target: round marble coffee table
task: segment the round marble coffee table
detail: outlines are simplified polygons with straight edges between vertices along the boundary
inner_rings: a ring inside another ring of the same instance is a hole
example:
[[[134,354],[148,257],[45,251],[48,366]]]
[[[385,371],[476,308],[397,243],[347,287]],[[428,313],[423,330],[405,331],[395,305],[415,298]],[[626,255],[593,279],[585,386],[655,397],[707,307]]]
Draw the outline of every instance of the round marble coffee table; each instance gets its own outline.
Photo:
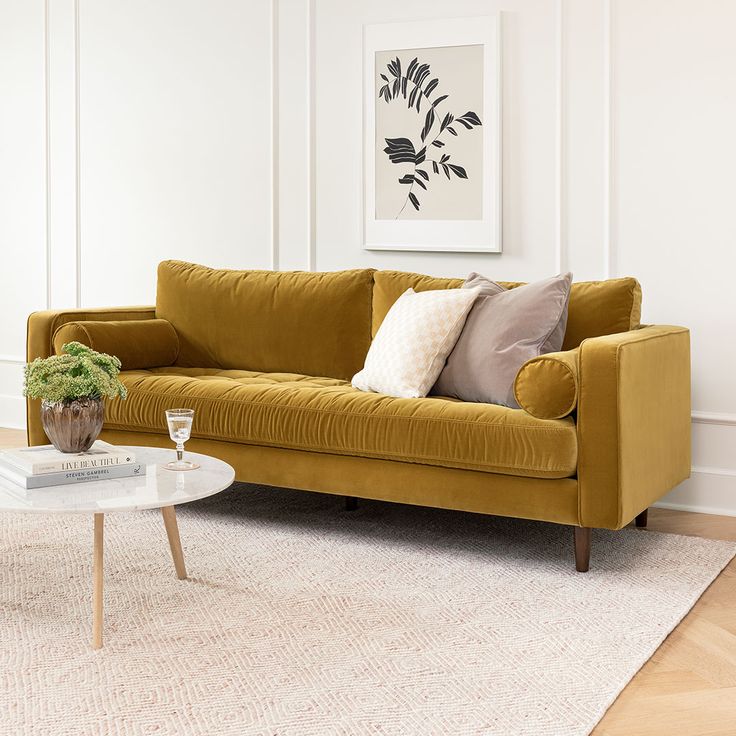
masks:
[[[0,511],[41,513],[46,514],[92,514],[94,519],[93,568],[93,628],[92,645],[96,650],[102,646],[103,613],[103,542],[104,514],[160,508],[170,547],[176,573],[179,579],[186,579],[186,571],[175,512],[175,505],[194,501],[214,494],[230,486],[234,480],[234,469],[226,463],[210,456],[186,452],[186,457],[200,464],[200,469],[183,472],[173,472],[160,467],[175,456],[175,450],[144,447],[130,447],[138,463],[146,463],[146,476],[88,482],[72,485],[63,485],[31,490],[25,490],[0,477]]]

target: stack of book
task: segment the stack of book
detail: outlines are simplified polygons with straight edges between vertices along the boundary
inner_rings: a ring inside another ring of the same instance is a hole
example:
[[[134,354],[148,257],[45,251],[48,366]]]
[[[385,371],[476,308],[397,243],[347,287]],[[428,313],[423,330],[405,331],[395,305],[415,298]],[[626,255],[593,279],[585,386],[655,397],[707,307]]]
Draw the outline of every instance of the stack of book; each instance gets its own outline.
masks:
[[[5,450],[0,453],[0,478],[4,478],[25,489],[43,488],[53,486],[138,476],[144,476],[146,472],[145,464],[137,463],[135,454],[126,448],[118,448],[98,439],[85,453],[73,454],[63,453],[57,450],[51,445]]]

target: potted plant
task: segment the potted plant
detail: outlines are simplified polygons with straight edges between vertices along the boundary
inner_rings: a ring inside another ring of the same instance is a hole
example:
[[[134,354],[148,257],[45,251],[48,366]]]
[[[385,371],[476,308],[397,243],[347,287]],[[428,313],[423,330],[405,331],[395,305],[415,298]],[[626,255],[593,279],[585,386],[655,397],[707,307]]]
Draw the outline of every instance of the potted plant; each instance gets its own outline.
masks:
[[[51,356],[43,359],[37,358],[25,367],[24,395],[33,399],[41,399],[41,419],[46,434],[57,449],[65,453],[79,453],[88,450],[97,438],[102,428],[104,419],[104,397],[125,399],[128,391],[118,378],[121,364],[117,357],[95,351],[75,341],[62,345],[62,354]]]

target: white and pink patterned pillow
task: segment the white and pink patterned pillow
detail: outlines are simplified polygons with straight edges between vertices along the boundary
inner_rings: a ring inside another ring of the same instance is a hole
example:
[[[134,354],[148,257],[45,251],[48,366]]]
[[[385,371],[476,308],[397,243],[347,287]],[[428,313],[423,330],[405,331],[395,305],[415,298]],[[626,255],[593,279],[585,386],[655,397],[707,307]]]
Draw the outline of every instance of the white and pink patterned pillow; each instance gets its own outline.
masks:
[[[479,289],[454,289],[417,292],[410,288],[391,307],[374,338],[366,358],[364,368],[353,377],[352,384],[357,389],[376,392],[404,398],[416,398],[426,396],[438,377],[463,328],[467,315],[479,293]]]

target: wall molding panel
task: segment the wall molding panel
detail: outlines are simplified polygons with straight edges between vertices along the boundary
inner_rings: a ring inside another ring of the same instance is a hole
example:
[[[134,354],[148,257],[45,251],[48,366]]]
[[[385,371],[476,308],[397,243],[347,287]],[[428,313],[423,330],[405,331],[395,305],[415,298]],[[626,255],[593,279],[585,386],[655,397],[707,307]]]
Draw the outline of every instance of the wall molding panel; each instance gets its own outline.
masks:
[[[559,273],[566,271],[565,232],[566,214],[565,163],[564,159],[565,151],[565,128],[564,101],[566,64],[565,43],[565,15],[566,5],[565,0],[557,0],[556,11],[556,55],[555,146],[555,210],[556,214],[555,233],[555,270]]]
[[[49,34],[48,30],[49,0],[34,2],[12,2],[0,4],[0,44],[3,60],[0,66],[0,93],[3,111],[13,113],[0,115],[0,248],[5,259],[0,304],[3,316],[0,326],[0,425],[19,426],[24,420],[22,389],[27,314],[32,311],[46,308],[49,297],[48,242],[49,206],[47,175],[49,160],[47,113],[50,85]]]
[[[613,261],[613,250],[615,246],[615,236],[613,228],[614,216],[614,136],[613,113],[614,108],[613,89],[613,72],[614,68],[613,53],[613,4],[616,0],[603,0],[603,110],[604,132],[603,168],[604,193],[603,210],[603,271],[602,278],[612,278],[616,273]]]
[[[279,145],[280,116],[279,111],[280,98],[279,61],[279,28],[280,0],[271,0],[270,7],[271,52],[270,65],[271,107],[271,133],[270,137],[271,157],[271,270],[279,270],[279,203],[279,166],[280,162]]]
[[[81,224],[82,220],[81,197],[81,92],[80,14],[80,0],[74,0],[73,10],[74,14],[73,40],[74,48],[74,130],[75,140],[74,145],[75,167],[74,173],[75,181],[75,295],[75,305],[79,308],[82,303],[82,239]]]
[[[316,54],[317,22],[316,12],[317,0],[307,0],[308,6],[307,37],[307,67],[309,71],[308,76],[308,170],[309,182],[308,187],[309,209],[308,265],[308,271],[314,271],[317,267],[317,163],[316,110],[317,58]]]
[[[45,185],[45,264],[46,286],[46,307],[49,308],[51,304],[51,228],[50,205],[51,198],[50,183],[50,170],[51,166],[50,159],[51,144],[50,139],[50,56],[49,15],[50,11],[49,4],[50,0],[44,0],[43,46],[44,50],[44,141],[45,167],[44,171]]]
[[[46,157],[47,227],[46,236],[47,308],[80,307],[80,282],[81,262],[80,258],[79,157],[78,79],[79,75],[78,32],[78,0],[47,0],[46,27],[46,48],[47,60],[45,121],[46,137]]]
[[[277,61],[278,73],[271,76],[275,85],[274,94],[278,101],[277,151],[278,161],[274,162],[278,178],[278,188],[276,192],[278,212],[278,268],[286,270],[308,270],[310,265],[312,200],[310,109],[310,0],[274,0],[277,9],[278,37],[275,43],[278,47]]]
[[[725,426],[736,426],[736,414],[726,413],[692,411],[692,421],[697,424],[705,424]]]

